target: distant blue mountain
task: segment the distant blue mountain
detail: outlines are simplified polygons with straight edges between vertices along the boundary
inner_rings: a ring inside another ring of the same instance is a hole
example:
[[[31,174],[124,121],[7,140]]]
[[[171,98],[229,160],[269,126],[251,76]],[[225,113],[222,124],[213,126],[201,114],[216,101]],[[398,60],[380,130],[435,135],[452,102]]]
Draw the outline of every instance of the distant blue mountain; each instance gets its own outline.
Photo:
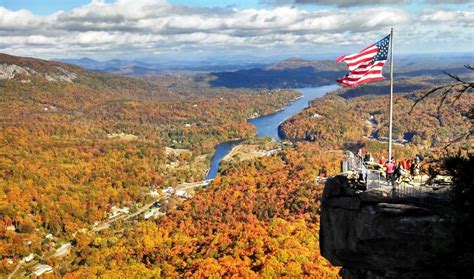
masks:
[[[216,87],[241,88],[299,88],[334,84],[336,79],[343,76],[347,71],[346,66],[342,64],[338,64],[333,61],[312,61],[295,58],[291,58],[269,66],[264,68],[256,68],[234,71],[218,72],[214,72],[209,75],[215,77],[209,81],[210,85]]]
[[[175,61],[169,60],[161,62],[144,62],[136,60],[129,60],[113,59],[105,61],[99,61],[85,57],[84,58],[74,59],[54,59],[55,61],[80,66],[87,69],[99,72],[107,72],[116,74],[133,76],[148,75],[155,75],[163,72],[176,71],[206,72],[244,69],[254,67],[264,67],[269,64],[245,62],[237,63],[227,63],[223,61],[214,62],[216,61]]]
[[[115,59],[104,61],[99,61],[89,58],[85,57],[78,59],[54,59],[57,61],[69,64],[72,64],[80,66],[90,70],[101,71],[106,71],[109,69],[119,70],[126,67],[134,67],[134,66],[143,68],[156,69],[160,68],[160,64],[150,64],[139,61],[134,61]]]
[[[291,58],[269,66],[265,67],[237,70],[238,71],[218,71],[210,73],[209,85],[216,87],[241,88],[299,88],[334,84],[338,78],[343,77],[348,71],[346,64],[328,60],[322,61],[305,60],[296,58]],[[434,77],[438,80],[443,80],[447,78],[443,71],[448,71],[454,74],[472,74],[462,66],[472,60],[473,55],[447,55],[443,56],[429,55],[415,55],[411,56],[405,56],[395,61],[395,72],[399,79],[425,75]]]

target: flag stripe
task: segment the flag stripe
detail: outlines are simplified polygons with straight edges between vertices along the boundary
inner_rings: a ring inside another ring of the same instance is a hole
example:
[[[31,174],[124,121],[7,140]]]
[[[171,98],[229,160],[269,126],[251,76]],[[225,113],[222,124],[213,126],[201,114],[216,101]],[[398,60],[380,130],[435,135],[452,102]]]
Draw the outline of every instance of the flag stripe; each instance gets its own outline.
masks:
[[[368,73],[366,72],[377,70],[382,71],[383,67],[383,65],[379,66],[375,66],[368,68],[357,69],[349,73],[351,75],[358,75]]]
[[[362,61],[361,61],[358,63],[351,65],[349,65],[349,70],[352,71],[361,67],[361,66],[365,66],[369,67],[371,66],[373,62],[373,58],[369,58]]]
[[[363,84],[371,82],[380,81],[386,79],[383,77],[375,77],[377,78],[372,78],[363,80],[356,82],[342,81],[338,80],[339,83],[346,86],[353,87]]]
[[[369,63],[369,64],[362,65],[360,66],[356,69],[353,71],[358,70],[363,70],[367,68],[369,68],[373,66],[383,66],[385,62],[385,60],[381,61],[379,61],[374,64],[373,65]]]
[[[366,73],[358,75],[352,75],[352,74],[345,77],[344,79],[350,81],[358,81],[356,80],[367,78],[365,77],[375,75],[382,76],[383,78],[381,70],[375,70],[373,71],[369,71]]]
[[[344,59],[350,59],[354,58],[359,55],[366,52],[367,51],[371,51],[373,49],[378,49],[375,45],[371,45],[367,47],[359,52],[354,54],[346,55],[345,54]]]
[[[350,62],[346,64],[350,67],[355,67],[359,65],[366,64],[370,64],[372,63],[368,63],[366,62],[371,62],[373,59],[374,55],[373,55],[369,57],[364,57],[354,62]]]
[[[383,68],[385,61],[378,61],[378,62],[372,65],[362,65],[356,69],[355,69],[351,72],[361,72],[369,70],[375,68]]]
[[[352,63],[357,61],[366,57],[373,57],[377,54],[378,50],[378,48],[374,48],[376,49],[372,49],[363,53],[361,53],[354,57],[348,58],[346,58],[345,57],[344,62],[348,63]]]
[[[354,82],[359,80],[368,79],[366,78],[383,77],[381,74],[382,73],[371,73],[373,74],[368,74],[361,77],[355,78],[351,78],[350,76],[346,76],[340,80],[350,81],[348,82]]]

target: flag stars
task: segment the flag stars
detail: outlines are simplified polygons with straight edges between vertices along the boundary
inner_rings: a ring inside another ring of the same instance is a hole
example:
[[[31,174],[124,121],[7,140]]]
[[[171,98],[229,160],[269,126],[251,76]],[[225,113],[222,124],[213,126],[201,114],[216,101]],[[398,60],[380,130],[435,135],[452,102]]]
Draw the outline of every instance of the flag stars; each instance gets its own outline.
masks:
[[[390,36],[388,36],[376,43],[376,45],[379,49],[378,53],[376,55],[373,59],[373,62],[377,61],[386,60],[387,60],[389,48]]]

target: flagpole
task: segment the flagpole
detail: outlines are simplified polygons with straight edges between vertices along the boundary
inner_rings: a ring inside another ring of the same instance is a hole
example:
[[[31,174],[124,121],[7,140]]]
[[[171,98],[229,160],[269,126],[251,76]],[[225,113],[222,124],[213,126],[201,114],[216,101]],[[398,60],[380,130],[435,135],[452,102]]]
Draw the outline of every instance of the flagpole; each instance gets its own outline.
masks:
[[[391,160],[392,156],[392,131],[393,111],[393,28],[391,28],[390,39],[390,101],[389,122],[389,155],[388,160]]]

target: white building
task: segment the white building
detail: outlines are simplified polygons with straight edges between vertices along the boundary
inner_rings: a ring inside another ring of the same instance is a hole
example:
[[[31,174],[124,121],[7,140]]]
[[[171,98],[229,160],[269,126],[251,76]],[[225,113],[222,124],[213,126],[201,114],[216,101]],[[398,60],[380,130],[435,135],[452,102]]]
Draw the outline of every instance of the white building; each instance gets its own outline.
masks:
[[[168,195],[170,195],[174,193],[175,192],[173,188],[172,187],[168,187],[162,190],[163,194]]]
[[[34,258],[34,254],[33,253],[29,254],[29,255],[22,258],[22,261],[25,263],[31,262]]]
[[[163,213],[160,212],[160,208],[156,207],[154,208],[152,208],[148,211],[144,213],[144,219],[148,219],[152,217],[157,217]]]
[[[33,269],[33,274],[37,277],[38,277],[46,273],[51,273],[53,270],[51,266],[43,264],[37,264]]]
[[[119,207],[113,206],[110,213],[109,219],[112,219],[117,217],[123,214],[129,214],[129,207],[117,208]]]
[[[189,198],[192,196],[189,193],[184,190],[178,190],[177,192],[176,190],[176,195],[181,198]]]
[[[149,194],[150,196],[155,197],[155,198],[159,196],[161,194],[155,189],[154,189],[150,191]]]

